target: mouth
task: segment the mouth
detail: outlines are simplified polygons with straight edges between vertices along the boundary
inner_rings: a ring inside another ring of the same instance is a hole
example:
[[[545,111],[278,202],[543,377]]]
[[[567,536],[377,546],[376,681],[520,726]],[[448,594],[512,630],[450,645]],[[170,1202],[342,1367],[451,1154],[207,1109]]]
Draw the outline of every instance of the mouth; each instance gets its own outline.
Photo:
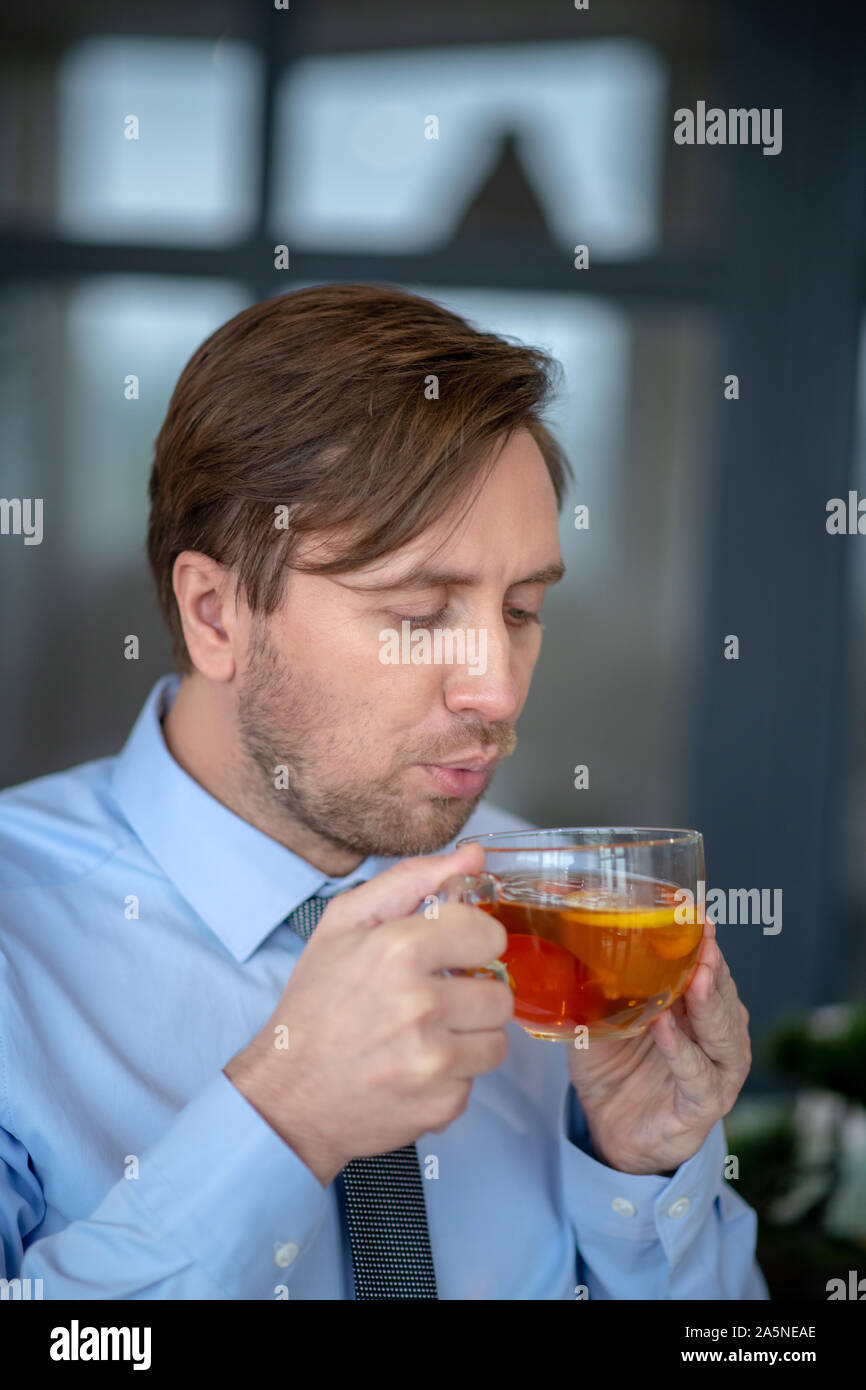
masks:
[[[500,759],[498,754],[484,756],[479,755],[454,759],[441,763],[417,764],[440,793],[452,797],[466,797],[478,795],[489,780]]]

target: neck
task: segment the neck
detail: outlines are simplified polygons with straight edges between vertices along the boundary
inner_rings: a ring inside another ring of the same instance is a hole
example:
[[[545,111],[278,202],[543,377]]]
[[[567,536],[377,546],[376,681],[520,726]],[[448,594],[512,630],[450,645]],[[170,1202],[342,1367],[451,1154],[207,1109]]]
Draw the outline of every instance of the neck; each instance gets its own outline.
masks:
[[[352,871],[362,860],[362,856],[338,847],[297,820],[269,803],[267,798],[249,791],[258,787],[259,770],[249,765],[241,750],[234,722],[228,687],[215,684],[195,672],[183,676],[172,706],[162,721],[162,731],[169,753],[188,775],[227,808],[330,877],[340,877]]]

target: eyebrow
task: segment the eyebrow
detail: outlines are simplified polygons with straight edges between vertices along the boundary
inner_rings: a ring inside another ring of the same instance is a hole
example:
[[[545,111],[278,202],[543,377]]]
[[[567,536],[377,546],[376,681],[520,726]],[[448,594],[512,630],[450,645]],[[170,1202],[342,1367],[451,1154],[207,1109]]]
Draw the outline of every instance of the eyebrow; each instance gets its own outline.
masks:
[[[468,586],[479,582],[478,576],[463,572],[443,571],[430,567],[418,566],[401,576],[370,584],[347,584],[343,586],[362,593],[373,593],[406,588],[420,588],[459,585]],[[560,561],[545,567],[529,575],[514,581],[509,585],[509,589],[523,585],[537,583],[549,585],[557,583],[566,574],[565,565]]]

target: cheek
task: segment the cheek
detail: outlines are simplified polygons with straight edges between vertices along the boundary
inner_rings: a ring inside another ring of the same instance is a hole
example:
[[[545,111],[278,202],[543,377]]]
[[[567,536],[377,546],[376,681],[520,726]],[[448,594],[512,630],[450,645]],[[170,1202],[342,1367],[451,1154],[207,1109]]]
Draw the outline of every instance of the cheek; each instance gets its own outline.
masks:
[[[301,632],[297,647],[299,668],[309,673],[310,683],[321,699],[321,707],[345,712],[347,720],[362,713],[368,727],[411,727],[427,719],[434,708],[444,700],[443,685],[446,667],[429,663],[411,663],[393,659],[395,653],[378,636],[386,624],[377,623],[370,625],[359,619],[349,622],[342,617],[329,631],[321,626]]]
[[[307,672],[319,682],[340,685],[344,680],[351,685],[352,673],[364,673],[366,679],[378,668],[378,632],[369,630],[362,621],[350,619],[342,612],[319,611],[311,606],[285,636],[283,645],[285,655],[295,669]]]
[[[389,664],[380,662],[377,655],[374,669],[369,673],[369,690],[376,703],[382,722],[397,726],[417,725],[429,717],[431,711],[443,705],[447,667],[430,663],[413,664],[409,663]]]

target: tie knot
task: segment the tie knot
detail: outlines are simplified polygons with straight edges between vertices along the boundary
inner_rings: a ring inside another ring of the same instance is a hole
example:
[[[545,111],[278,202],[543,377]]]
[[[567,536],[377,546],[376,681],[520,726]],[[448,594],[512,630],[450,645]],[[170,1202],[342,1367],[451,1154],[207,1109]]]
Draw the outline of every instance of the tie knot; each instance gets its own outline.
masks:
[[[319,921],[329,902],[330,898],[314,895],[303,902],[286,917],[284,924],[304,941],[308,940]]]

